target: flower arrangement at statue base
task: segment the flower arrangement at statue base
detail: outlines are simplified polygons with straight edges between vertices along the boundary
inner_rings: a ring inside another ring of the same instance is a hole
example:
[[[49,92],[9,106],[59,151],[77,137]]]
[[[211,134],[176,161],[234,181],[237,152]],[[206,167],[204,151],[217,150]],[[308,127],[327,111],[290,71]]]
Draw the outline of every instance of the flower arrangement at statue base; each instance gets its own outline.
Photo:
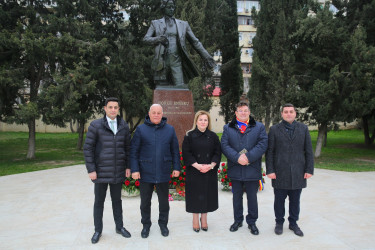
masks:
[[[169,194],[169,201],[185,201],[185,191],[170,191]]]
[[[185,191],[186,170],[186,166],[185,166],[183,161],[182,152],[180,152],[180,162],[181,166],[180,175],[177,177],[173,177],[171,173],[171,179],[169,182],[169,188],[175,188],[177,192],[181,191]],[[173,172],[173,165],[171,171]]]
[[[222,190],[225,191],[230,191],[232,186],[232,183],[230,179],[227,175],[227,169],[228,167],[226,162],[221,162],[220,164],[221,170],[219,167],[218,172],[218,179],[222,186]],[[265,180],[264,181],[264,176],[266,175],[264,170],[262,166],[262,178],[263,179],[259,180],[259,191],[260,191],[264,190]]]
[[[139,186],[140,184],[138,180],[134,180],[133,178],[129,177],[128,178],[127,177],[122,185],[122,196],[127,197],[131,197],[138,196],[140,193]]]
[[[228,178],[227,173],[227,167],[228,167],[226,162],[221,162],[218,171],[218,179],[222,186],[222,190],[225,191],[230,191],[231,189],[232,184],[230,179]]]

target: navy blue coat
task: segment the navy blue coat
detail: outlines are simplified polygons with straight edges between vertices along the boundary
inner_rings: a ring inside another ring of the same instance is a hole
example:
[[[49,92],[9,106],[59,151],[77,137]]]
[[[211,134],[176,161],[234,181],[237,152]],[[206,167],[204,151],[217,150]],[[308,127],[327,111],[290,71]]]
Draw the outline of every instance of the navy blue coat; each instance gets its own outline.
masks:
[[[236,117],[228,124],[224,126],[223,134],[221,140],[222,153],[228,158],[228,176],[231,180],[244,181],[256,181],[262,179],[262,174],[261,163],[262,155],[266,152],[268,144],[268,138],[263,124],[255,121],[253,117],[250,117],[249,123],[244,133],[242,134],[237,126]],[[239,164],[238,161],[240,153],[243,149],[247,150],[246,156],[251,164],[244,166]]]
[[[171,125],[167,124],[167,118],[163,117],[159,124],[153,124],[150,120],[149,116],[146,116],[144,124],[138,126],[131,141],[130,164],[132,173],[136,172],[140,172],[141,177],[140,181],[148,183],[158,183],[169,182],[172,168],[179,171],[181,169],[178,140],[174,129]]]
[[[272,179],[272,185],[274,188],[291,190],[305,188],[308,183],[304,177],[305,173],[314,174],[314,159],[310,135],[307,125],[296,121],[294,133],[291,139],[282,122],[271,127],[269,133],[269,146],[266,155],[266,168],[267,174],[276,173],[276,179]]]
[[[109,125],[106,116],[102,119],[94,120],[89,126],[84,146],[84,155],[86,166],[88,173],[96,171],[97,175],[97,179],[92,182],[97,183],[109,183],[113,184],[120,183],[125,181],[125,169],[129,167],[130,135],[128,124],[119,116],[117,116],[117,132],[115,136]]]

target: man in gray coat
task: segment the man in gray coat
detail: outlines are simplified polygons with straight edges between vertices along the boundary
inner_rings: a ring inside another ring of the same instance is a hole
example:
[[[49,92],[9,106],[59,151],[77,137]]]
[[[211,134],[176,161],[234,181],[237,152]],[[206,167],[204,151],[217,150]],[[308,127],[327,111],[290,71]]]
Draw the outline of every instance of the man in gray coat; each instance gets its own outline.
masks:
[[[313,153],[310,135],[307,126],[301,123],[295,121],[296,115],[295,107],[291,104],[284,104],[281,111],[282,122],[271,127],[268,136],[268,149],[266,153],[266,172],[268,177],[272,179],[272,185],[274,189],[275,200],[274,201],[274,209],[276,220],[275,232],[278,236],[283,233],[283,227],[285,211],[285,199],[289,195],[289,229],[299,236],[303,236],[303,233],[297,224],[300,210],[300,198],[302,190],[307,184],[306,180],[313,175],[314,167]]]

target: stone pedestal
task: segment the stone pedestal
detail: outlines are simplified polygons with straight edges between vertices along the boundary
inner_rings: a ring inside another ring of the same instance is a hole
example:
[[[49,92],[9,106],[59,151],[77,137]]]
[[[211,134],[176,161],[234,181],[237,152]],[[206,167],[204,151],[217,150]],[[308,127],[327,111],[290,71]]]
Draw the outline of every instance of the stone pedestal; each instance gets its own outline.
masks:
[[[194,108],[192,94],[188,89],[155,89],[153,95],[153,104],[160,104],[163,108],[163,116],[167,118],[167,123],[173,126],[175,129],[179,143],[180,149],[186,132],[192,128],[194,119]]]

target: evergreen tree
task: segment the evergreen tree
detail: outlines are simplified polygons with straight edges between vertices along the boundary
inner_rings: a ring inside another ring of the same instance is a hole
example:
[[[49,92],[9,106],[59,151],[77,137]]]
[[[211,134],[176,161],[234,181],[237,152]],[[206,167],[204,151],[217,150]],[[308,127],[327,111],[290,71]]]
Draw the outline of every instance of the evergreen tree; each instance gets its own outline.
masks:
[[[225,0],[225,7],[222,7],[228,11],[222,16],[223,30],[224,34],[221,40],[218,41],[220,50],[222,54],[221,81],[221,94],[220,98],[221,110],[221,114],[224,115],[225,122],[227,123],[231,120],[236,109],[235,106],[238,103],[243,90],[243,85],[242,70],[240,66],[240,54],[238,34],[237,7],[237,2],[234,0]]]
[[[343,108],[345,111],[344,121],[351,121],[356,118],[362,119],[362,124],[364,133],[365,143],[368,145],[373,144],[375,137],[375,62],[375,47],[367,44],[366,33],[365,29],[361,26],[358,26],[354,33],[347,42],[348,54],[351,60],[350,62],[349,69],[345,74],[345,80],[348,81],[345,98],[343,104]]]
[[[55,69],[56,34],[50,33],[50,25],[48,21],[51,14],[49,10],[46,6],[50,1],[37,0],[35,1],[3,1],[1,5],[2,7],[2,17],[6,21],[6,25],[2,31],[2,42],[5,46],[4,49],[8,52],[12,51],[16,53],[11,56],[7,56],[2,64],[1,73],[1,77],[14,75],[16,83],[12,86],[11,84],[10,96],[3,99],[11,103],[15,102],[7,99],[13,99],[17,91],[18,95],[13,115],[9,108],[5,109],[9,115],[6,121],[21,124],[27,124],[29,132],[27,159],[35,158],[35,120],[41,116],[37,105],[39,96],[40,89],[43,83],[51,79],[51,74]],[[20,94],[19,86],[22,86],[24,92]],[[8,83],[2,79],[2,85]],[[7,46],[12,42],[13,46]],[[9,72],[5,67],[9,67]]]
[[[120,14],[116,2],[96,1],[94,5],[90,6],[88,1],[79,1],[74,4],[64,1],[58,1],[53,10],[54,14],[50,20],[55,33],[59,34],[57,43],[58,47],[56,56],[58,68],[53,81],[50,81],[45,84],[42,92],[42,98],[39,103],[43,111],[43,121],[47,124],[53,124],[59,126],[65,126],[65,123],[73,120],[78,123],[78,134],[77,149],[81,151],[83,143],[84,126],[88,119],[93,118],[94,113],[102,111],[104,103],[104,98],[113,85],[110,85],[108,79],[108,61],[110,61],[111,53],[116,53],[116,47],[114,41],[121,33],[119,29]]]
[[[375,45],[375,2],[371,0],[359,1],[360,0],[344,1],[336,0],[332,2],[338,8],[337,18],[347,27],[348,31],[351,36],[350,40],[347,44],[347,56],[345,59],[347,65],[346,76],[351,83],[350,85],[348,98],[345,102],[347,109],[346,121],[355,118],[361,119],[364,133],[365,144],[369,145],[373,143],[375,138],[375,111],[374,70],[372,66],[374,65],[373,58],[373,49]]]
[[[257,33],[253,41],[253,45],[254,51],[253,55],[252,76],[250,80],[250,90],[248,94],[250,101],[252,112],[258,119],[265,118],[265,126],[268,131],[271,121],[278,122],[280,118],[280,108],[283,103],[290,102],[291,94],[296,83],[294,72],[294,67],[295,57],[294,52],[298,41],[290,36],[296,30],[296,19],[295,10],[302,11],[303,14],[307,15],[307,10],[302,10],[307,1],[272,1],[266,0],[260,2],[260,11],[257,13],[255,9],[252,10],[252,16],[255,22],[255,27],[257,27]]]
[[[8,116],[14,115],[14,106],[18,105],[17,99],[19,100],[24,97],[19,91],[24,87],[23,76],[23,70],[20,66],[21,58],[21,45],[18,33],[18,30],[22,30],[22,27],[18,21],[21,7],[14,1],[6,1],[8,2],[1,1],[0,16],[0,121],[6,122]]]
[[[296,74],[298,77],[298,85],[294,87],[295,91],[295,97],[294,101],[298,107],[306,107],[305,116],[305,120],[309,120],[310,124],[318,124],[318,135],[315,153],[315,157],[320,157],[321,149],[326,137],[328,126],[342,119],[342,101],[345,97],[346,82],[342,73],[345,68],[343,45],[348,36],[347,30],[338,19],[334,18],[333,14],[329,9],[329,4],[326,4],[322,9],[318,4],[314,3],[309,7],[314,14],[309,16],[301,15],[297,22],[297,30],[292,37],[299,41],[296,51]]]

